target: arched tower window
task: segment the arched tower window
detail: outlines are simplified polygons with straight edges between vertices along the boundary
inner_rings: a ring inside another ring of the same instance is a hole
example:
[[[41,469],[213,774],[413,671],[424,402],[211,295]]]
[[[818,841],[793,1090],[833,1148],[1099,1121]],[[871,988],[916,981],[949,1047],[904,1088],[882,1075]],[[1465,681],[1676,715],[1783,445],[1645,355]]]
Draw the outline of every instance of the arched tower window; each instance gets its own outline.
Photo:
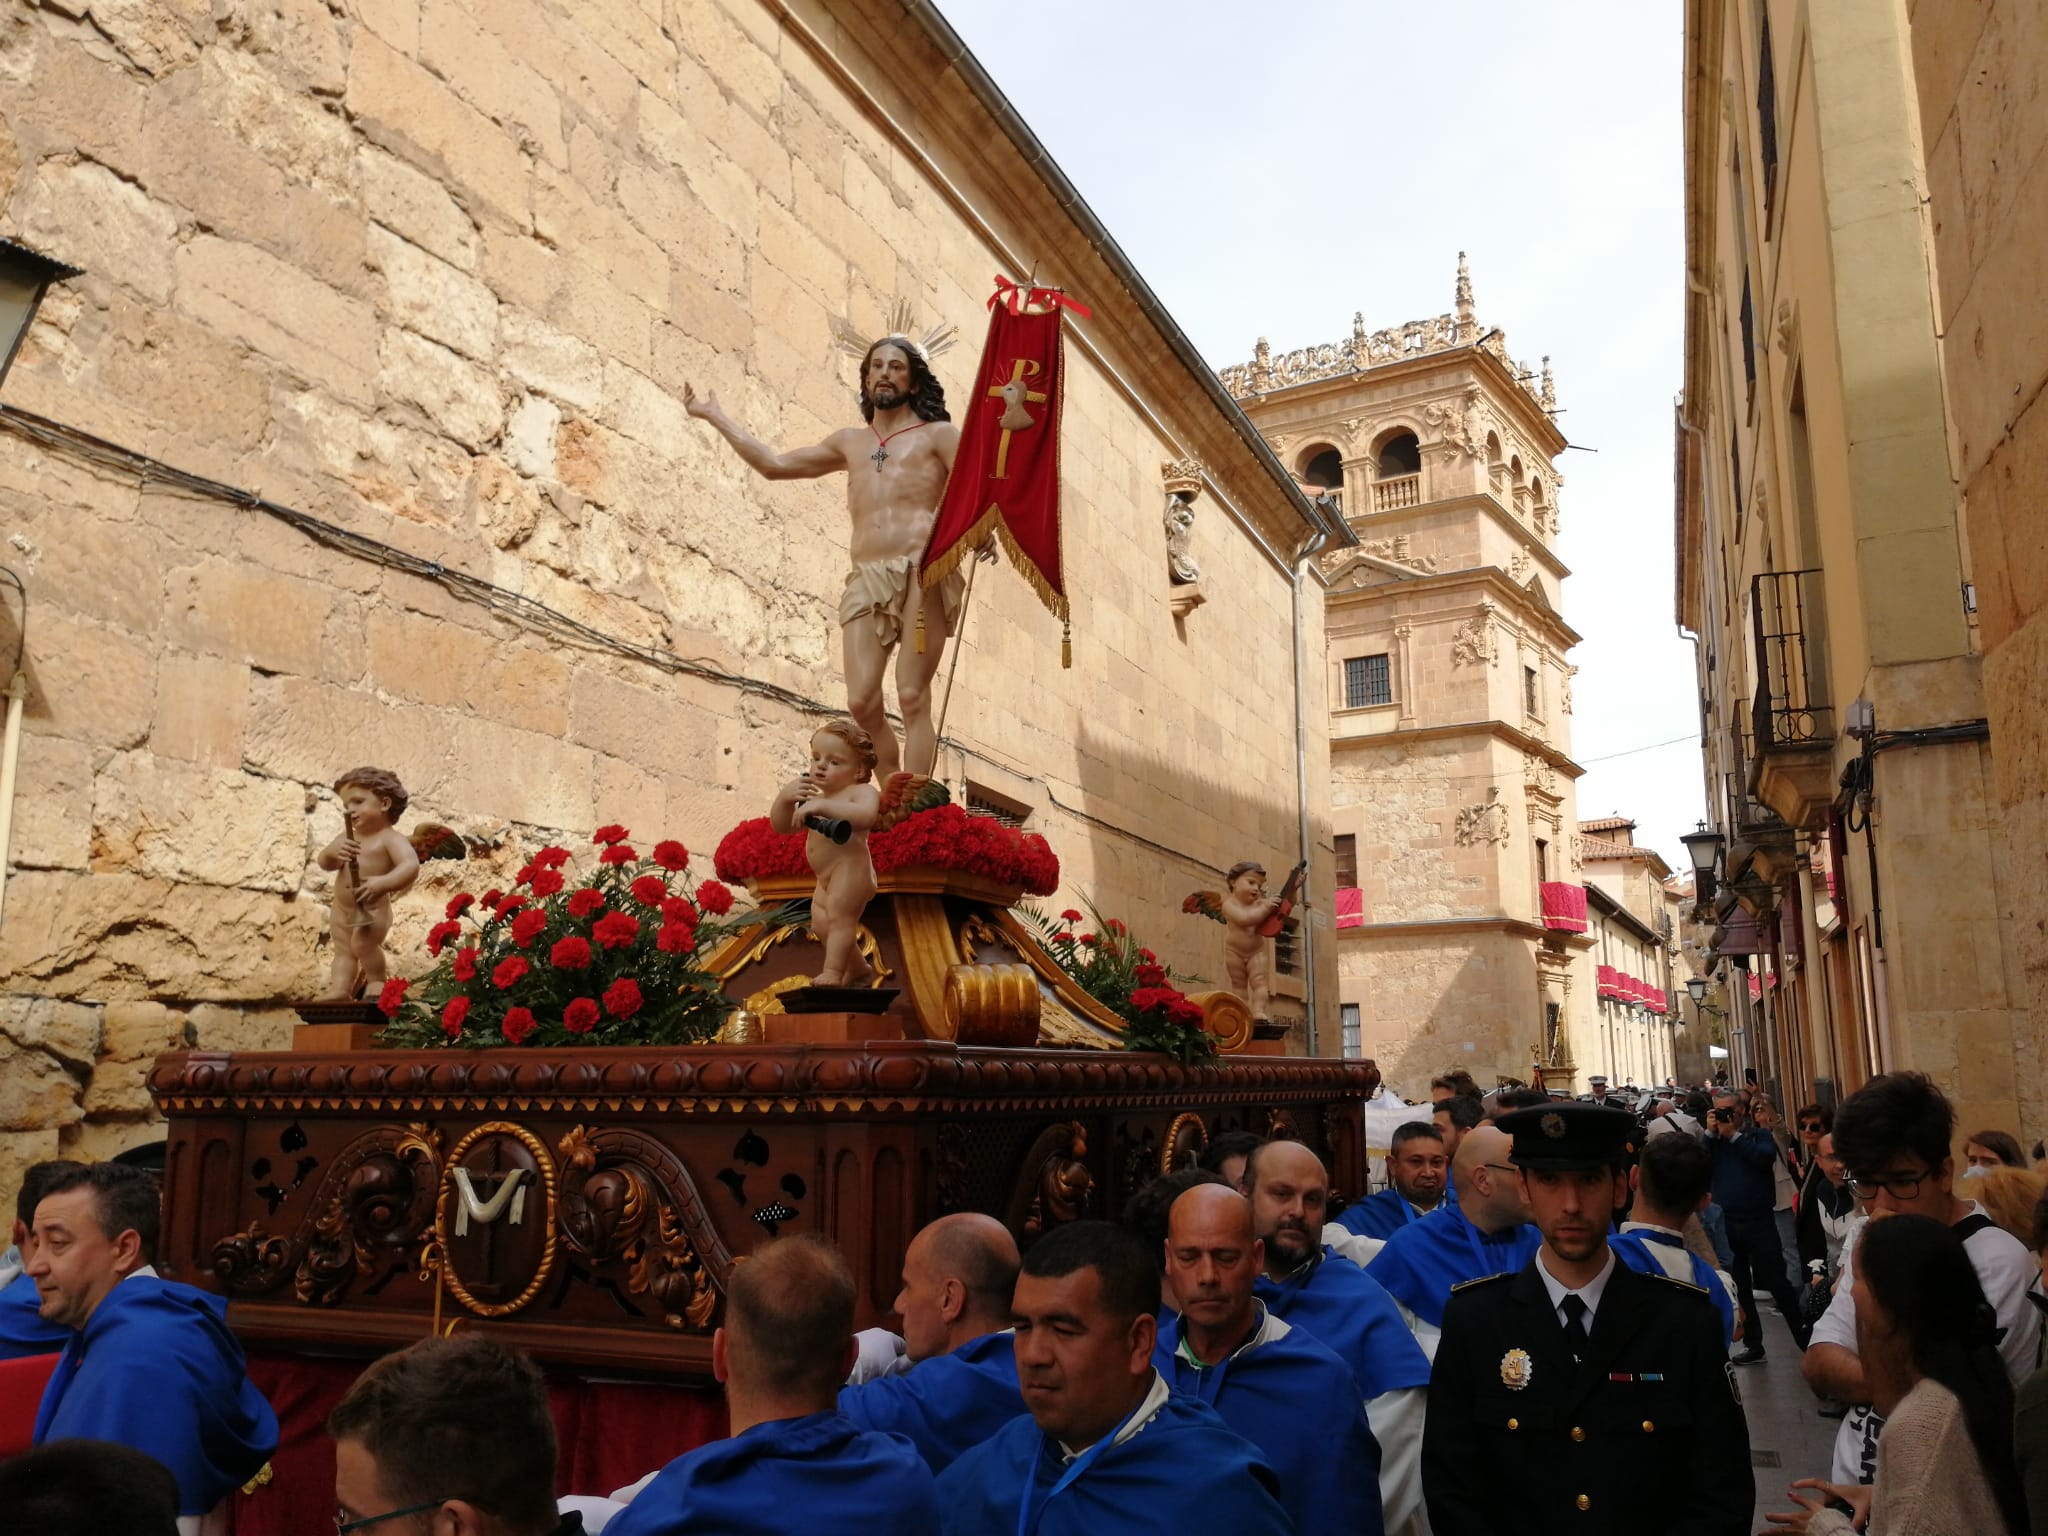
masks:
[[[1323,447],[1306,451],[1299,475],[1305,484],[1322,489],[1341,490],[1344,478],[1341,453],[1333,447]]]
[[[1413,432],[1402,431],[1385,440],[1380,447],[1377,459],[1377,476],[1382,480],[1417,475],[1421,472],[1421,457],[1418,439]]]

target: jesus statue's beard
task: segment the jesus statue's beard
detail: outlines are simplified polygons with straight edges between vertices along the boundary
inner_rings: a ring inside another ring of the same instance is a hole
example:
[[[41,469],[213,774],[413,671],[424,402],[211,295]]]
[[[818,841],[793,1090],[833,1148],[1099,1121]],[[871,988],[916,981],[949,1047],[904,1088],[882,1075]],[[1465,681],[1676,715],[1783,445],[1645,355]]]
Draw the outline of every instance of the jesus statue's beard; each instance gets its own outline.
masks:
[[[887,384],[874,386],[870,396],[873,405],[878,409],[884,410],[893,409],[903,404],[908,397],[908,392],[899,390]]]

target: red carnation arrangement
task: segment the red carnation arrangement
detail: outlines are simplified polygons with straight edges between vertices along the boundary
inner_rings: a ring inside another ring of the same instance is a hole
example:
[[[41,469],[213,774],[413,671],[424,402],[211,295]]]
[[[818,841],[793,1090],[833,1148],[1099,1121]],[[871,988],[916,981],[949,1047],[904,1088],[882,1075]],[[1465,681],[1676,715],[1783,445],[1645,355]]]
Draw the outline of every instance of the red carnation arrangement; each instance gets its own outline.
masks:
[[[680,841],[661,839],[648,860],[636,853],[626,826],[601,826],[592,838],[598,849],[593,873],[570,882],[571,851],[551,844],[532,856],[507,892],[457,893],[429,935],[429,951],[439,963],[423,977],[390,979],[377,1002],[390,1021],[380,1041],[392,1046],[560,1046],[573,1041],[594,1044],[678,1044],[704,1041],[714,1035],[733,1007],[702,963],[708,953],[741,930],[788,920],[786,913],[736,908],[732,890],[717,880],[692,881],[688,853]]]
[[[1175,978],[1150,949],[1136,943],[1123,921],[1103,917],[1090,902],[1088,914],[1069,908],[1054,919],[1026,904],[1020,911],[1039,930],[1044,951],[1093,999],[1125,1021],[1124,1040],[1127,1050],[1163,1052],[1186,1064],[1214,1059],[1216,1043],[1206,1028],[1204,1012],[1175,985]],[[1073,929],[1092,915],[1096,930],[1077,935]]]
[[[911,814],[896,826],[870,835],[870,851],[878,876],[913,867],[933,867],[974,875],[1039,896],[1052,894],[1059,884],[1059,862],[1043,837],[1008,827],[991,817],[972,815],[957,805],[945,804]],[[803,832],[776,834],[764,817],[738,824],[718,845],[714,863],[720,880],[738,882],[783,876],[810,877]]]

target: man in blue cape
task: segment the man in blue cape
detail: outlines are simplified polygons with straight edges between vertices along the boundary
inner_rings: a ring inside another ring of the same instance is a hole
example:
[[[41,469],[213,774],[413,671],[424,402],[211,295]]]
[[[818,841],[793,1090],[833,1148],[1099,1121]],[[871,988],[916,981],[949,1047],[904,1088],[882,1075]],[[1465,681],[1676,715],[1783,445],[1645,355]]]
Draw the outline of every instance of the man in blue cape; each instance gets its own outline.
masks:
[[[1732,1282],[1686,1246],[1683,1228],[1686,1218],[1700,1209],[1710,1198],[1711,1163],[1707,1152],[1693,1137],[1666,1135],[1646,1138],[1630,1178],[1635,1194],[1631,1217],[1609,1241],[1620,1261],[1641,1273],[1661,1273],[1705,1290],[1721,1315],[1726,1339],[1733,1342],[1736,1314],[1731,1292]]]
[[[734,1536],[815,1536],[824,1520],[834,1528],[904,1536],[937,1529],[941,1520],[931,1473],[914,1445],[902,1436],[863,1429],[837,1409],[837,1393],[854,1360],[855,1282],[844,1260],[829,1243],[807,1234],[770,1241],[733,1269],[726,1300],[726,1322],[713,1335],[713,1372],[725,1385],[732,1436],[685,1453],[658,1472],[604,1528],[610,1536]]]
[[[1199,1398],[1172,1393],[1153,1364],[1159,1296],[1159,1262],[1136,1235],[1105,1222],[1081,1220],[1055,1228],[1025,1253],[1012,1311],[1021,1394],[1028,1413],[955,1461],[938,1481],[946,1536],[1275,1536],[1296,1530],[1277,1497],[1277,1480],[1266,1459]]]
[[[897,1433],[912,1441],[935,1474],[1024,1412],[1008,1320],[1019,1262],[1015,1240],[1001,1222],[983,1214],[962,1212],[942,1217],[922,1230],[906,1249],[896,1304],[912,1369],[841,1389],[838,1409],[862,1428]]]
[[[70,1161],[47,1161],[33,1164],[26,1170],[17,1196],[10,1251],[0,1262],[0,1273],[8,1276],[0,1286],[0,1360],[60,1352],[72,1336],[72,1329],[41,1317],[41,1295],[25,1267],[35,1254],[34,1211],[51,1182],[63,1172],[83,1165]]]
[[[1481,1125],[1463,1135],[1455,1162],[1456,1195],[1428,1215],[1396,1232],[1373,1262],[1371,1272],[1389,1294],[1419,1321],[1415,1332],[1426,1353],[1432,1355],[1452,1287],[1470,1280],[1520,1270],[1534,1255],[1542,1240],[1539,1232],[1527,1223],[1527,1208],[1519,1178],[1507,1161],[1511,1140],[1494,1125]]]
[[[1175,1391],[1210,1402],[1229,1426],[1263,1451],[1279,1478],[1281,1500],[1300,1532],[1382,1536],[1384,1528],[1377,1480],[1380,1458],[1350,1366],[1303,1329],[1292,1328],[1255,1298],[1254,1287],[1264,1261],[1263,1245],[1254,1237],[1250,1205],[1238,1192],[1218,1183],[1190,1189],[1171,1208],[1165,1259],[1168,1278],[1181,1302],[1181,1313],[1161,1332],[1153,1362]]]
[[[1335,1224],[1359,1236],[1384,1239],[1440,1206],[1444,1201],[1449,1165],[1442,1131],[1427,1121],[1411,1121],[1395,1129],[1386,1163],[1387,1187],[1347,1207]]]
[[[66,1439],[108,1440],[142,1451],[166,1466],[178,1481],[181,1516],[202,1517],[261,1470],[278,1445],[278,1424],[269,1404],[247,1379],[244,1352],[226,1323],[223,1299],[159,1277],[152,1266],[161,1216],[155,1179],[141,1169],[101,1162],[76,1166],[52,1178],[35,1210],[34,1256],[26,1269],[41,1293],[43,1318],[72,1330],[37,1412],[34,1444]]]
[[[1381,1453],[1379,1478],[1384,1525],[1398,1531],[1422,1505],[1419,1459],[1428,1362],[1388,1295],[1364,1269],[1325,1248],[1322,1239],[1328,1192],[1327,1175],[1319,1159],[1299,1142],[1277,1141],[1260,1146],[1245,1168],[1256,1237],[1264,1244],[1263,1269],[1254,1293],[1273,1315],[1316,1338],[1350,1366]]]

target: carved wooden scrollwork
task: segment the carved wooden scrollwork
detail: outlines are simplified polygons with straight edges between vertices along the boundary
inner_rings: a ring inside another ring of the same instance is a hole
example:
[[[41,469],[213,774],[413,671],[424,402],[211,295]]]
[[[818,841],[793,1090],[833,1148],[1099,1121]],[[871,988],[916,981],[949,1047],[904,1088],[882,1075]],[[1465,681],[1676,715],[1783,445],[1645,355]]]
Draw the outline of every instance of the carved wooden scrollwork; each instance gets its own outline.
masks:
[[[935,1139],[934,1174],[936,1200],[940,1215],[967,1209],[967,1182],[968,1168],[966,1148],[967,1133],[965,1127],[956,1123],[946,1123],[938,1128]]]
[[[562,1241],[577,1261],[600,1277],[622,1281],[628,1293],[647,1296],[660,1306],[669,1327],[703,1329],[709,1325],[735,1260],[718,1236],[690,1173],[674,1153],[653,1137],[631,1129],[589,1129],[577,1125],[558,1144],[565,1161],[559,1205]]]
[[[1293,1112],[1285,1108],[1275,1108],[1268,1112],[1265,1135],[1268,1140],[1301,1140]]]
[[[531,1130],[512,1121],[489,1121],[470,1130],[452,1148],[441,1171],[434,1212],[434,1241],[422,1261],[423,1272],[437,1271],[448,1290],[469,1312],[482,1317],[503,1317],[523,1309],[537,1297],[553,1272],[557,1254],[558,1174],[547,1148]],[[490,1197],[481,1199],[471,1180],[498,1181]],[[537,1196],[531,1222],[526,1221],[526,1194]],[[484,1166],[472,1169],[465,1162],[473,1155],[484,1158]],[[495,1235],[502,1230],[506,1239],[503,1256]],[[510,1290],[510,1300],[489,1299]]]
[[[1007,1225],[1025,1243],[1052,1227],[1086,1216],[1095,1181],[1084,1160],[1087,1154],[1086,1128],[1077,1120],[1054,1124],[1039,1135],[1026,1154],[1007,1212]]]
[[[290,1237],[265,1231],[260,1220],[214,1246],[210,1266],[229,1295],[262,1295],[277,1289],[289,1278],[299,1301],[327,1306],[343,1298],[357,1278],[411,1267],[410,1249],[428,1235],[440,1166],[440,1133],[415,1124],[379,1126],[356,1139],[331,1161],[310,1202],[309,1215]]]

